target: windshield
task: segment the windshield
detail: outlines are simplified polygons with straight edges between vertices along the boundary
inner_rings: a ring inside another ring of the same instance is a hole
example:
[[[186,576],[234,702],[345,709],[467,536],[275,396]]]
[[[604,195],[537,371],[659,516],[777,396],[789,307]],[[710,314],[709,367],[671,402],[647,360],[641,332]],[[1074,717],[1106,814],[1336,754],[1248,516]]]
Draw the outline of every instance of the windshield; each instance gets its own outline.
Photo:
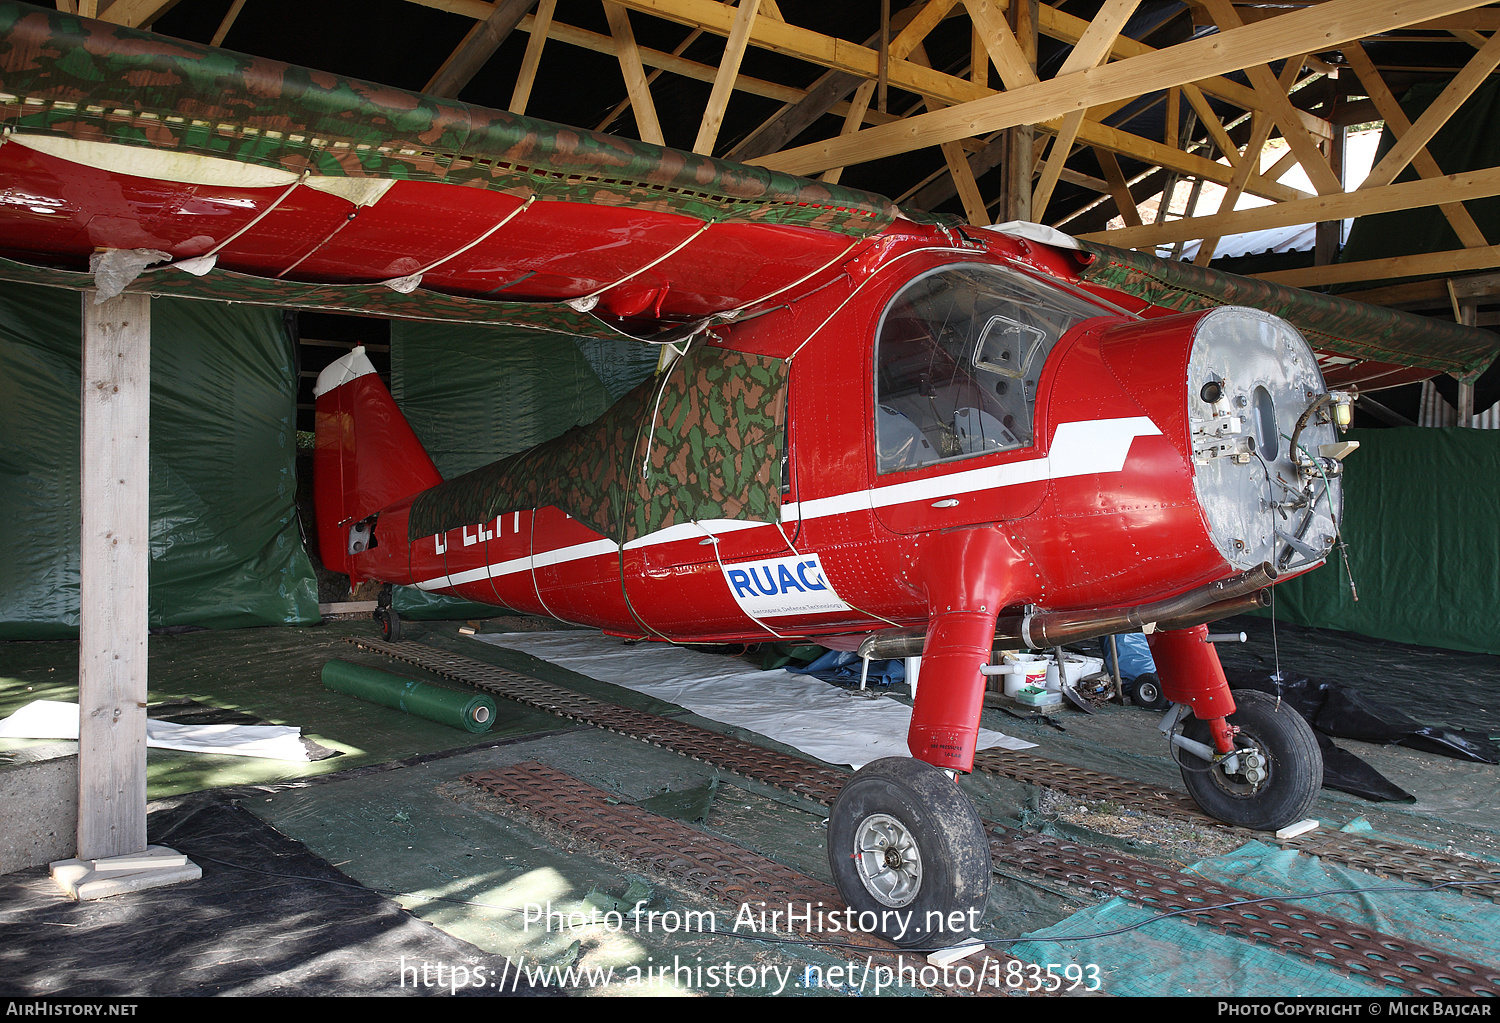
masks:
[[[1004,267],[965,264],[932,270],[909,283],[888,306],[879,324],[876,347],[876,423],[879,471],[884,472],[1030,445],[1037,383],[1049,351],[1073,325],[1110,312],[1079,296]]]

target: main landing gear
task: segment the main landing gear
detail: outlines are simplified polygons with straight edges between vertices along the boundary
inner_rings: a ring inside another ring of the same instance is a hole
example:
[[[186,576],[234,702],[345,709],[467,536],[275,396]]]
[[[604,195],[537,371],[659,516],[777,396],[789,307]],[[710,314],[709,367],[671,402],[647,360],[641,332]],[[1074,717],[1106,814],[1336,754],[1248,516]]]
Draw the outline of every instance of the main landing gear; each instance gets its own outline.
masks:
[[[875,930],[903,947],[947,947],[960,943],[978,925],[987,903],[992,861],[984,829],[971,802],[944,771],[916,759],[889,757],[866,766],[845,785],[834,803],[829,820],[828,854],[835,883],[844,900],[863,922],[875,922]]]
[[[1215,750],[1211,723],[1189,716],[1182,724],[1176,755],[1188,793],[1205,813],[1223,822],[1250,829],[1274,831],[1307,817],[1321,789],[1323,767],[1321,752],[1314,733],[1297,711],[1268,694],[1244,690],[1232,693],[1238,710],[1227,718],[1235,751],[1226,755]],[[1181,738],[1197,745],[1195,750],[1180,743]]]
[[[1216,652],[1207,640],[1207,626],[1156,633],[1149,637],[1164,695],[1177,705],[1162,722],[1190,795],[1206,814],[1226,823],[1250,829],[1276,831],[1308,816],[1322,787],[1323,767],[1321,752],[1312,729],[1296,711],[1275,697],[1255,691],[1230,691]]]

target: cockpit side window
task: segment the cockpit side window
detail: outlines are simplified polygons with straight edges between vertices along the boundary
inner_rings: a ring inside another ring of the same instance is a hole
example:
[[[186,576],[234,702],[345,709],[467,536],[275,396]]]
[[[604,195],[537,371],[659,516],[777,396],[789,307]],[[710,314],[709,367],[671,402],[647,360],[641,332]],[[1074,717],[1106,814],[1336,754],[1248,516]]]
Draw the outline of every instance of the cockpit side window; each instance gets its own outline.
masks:
[[[1083,298],[1006,268],[968,264],[935,269],[910,282],[887,307],[878,326],[875,357],[877,463],[881,473],[1031,445],[1036,386],[1051,348],[1074,324],[1109,312]]]

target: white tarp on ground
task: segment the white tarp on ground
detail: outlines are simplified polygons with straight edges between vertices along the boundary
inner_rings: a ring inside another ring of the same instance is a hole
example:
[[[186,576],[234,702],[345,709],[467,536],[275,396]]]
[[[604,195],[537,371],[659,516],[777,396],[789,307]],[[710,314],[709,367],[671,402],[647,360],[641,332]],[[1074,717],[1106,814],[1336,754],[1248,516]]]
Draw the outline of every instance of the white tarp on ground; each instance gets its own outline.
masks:
[[[912,709],[884,696],[869,697],[834,687],[814,678],[783,671],[757,671],[737,660],[659,643],[624,644],[621,640],[583,631],[474,635],[475,640],[526,653],[578,673],[666,700],[711,720],[747,728],[826,762],[858,768],[884,757],[910,757],[906,741]],[[982,728],[977,748],[1027,749],[1035,744]]]
[[[147,747],[191,752],[212,753],[306,762],[309,758],[300,738],[300,728],[292,726],[257,725],[188,725],[147,719]],[[79,704],[54,701],[34,701],[0,722],[0,737],[9,738],[78,740],[79,735]]]

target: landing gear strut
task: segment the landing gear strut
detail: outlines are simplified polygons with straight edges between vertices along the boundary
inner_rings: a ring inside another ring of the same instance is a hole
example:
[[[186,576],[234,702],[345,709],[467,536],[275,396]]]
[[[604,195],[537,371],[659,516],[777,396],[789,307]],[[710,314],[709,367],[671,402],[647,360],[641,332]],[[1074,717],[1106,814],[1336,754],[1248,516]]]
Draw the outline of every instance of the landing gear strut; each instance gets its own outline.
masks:
[[[380,592],[377,598],[377,609],[372,614],[380,629],[382,638],[389,642],[398,642],[401,638],[401,621],[392,604],[392,591],[390,586],[386,585]]]
[[[987,837],[972,803],[944,772],[924,762],[908,758],[889,758],[868,765],[843,786],[829,817],[828,855],[835,884],[848,907],[890,940],[905,947],[948,947],[962,942],[978,924],[987,903],[991,866]]]
[[[1323,759],[1312,729],[1294,709],[1273,697],[1256,691],[1230,691],[1215,649],[1207,641],[1207,625],[1152,634],[1149,639],[1165,697],[1180,706],[1163,722],[1190,795],[1205,813],[1230,825],[1273,832],[1306,817],[1322,788]]]

